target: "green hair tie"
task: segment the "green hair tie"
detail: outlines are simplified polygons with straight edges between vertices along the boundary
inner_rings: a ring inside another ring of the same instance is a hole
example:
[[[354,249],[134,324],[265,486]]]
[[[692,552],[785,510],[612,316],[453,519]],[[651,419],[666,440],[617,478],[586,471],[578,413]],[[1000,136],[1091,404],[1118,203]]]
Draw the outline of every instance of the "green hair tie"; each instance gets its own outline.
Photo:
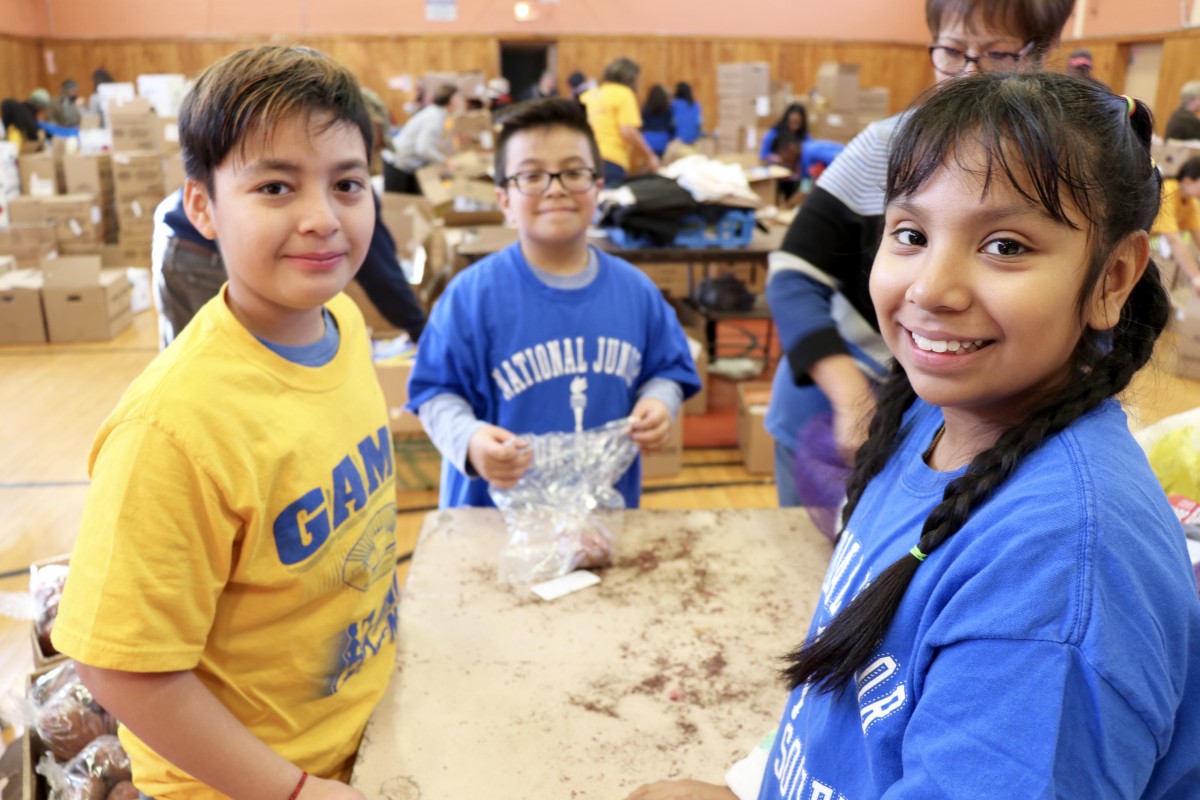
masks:
[[[918,546],[913,546],[910,551],[910,554],[914,556],[918,561],[918,562],[922,562],[926,559],[927,555],[920,550]]]

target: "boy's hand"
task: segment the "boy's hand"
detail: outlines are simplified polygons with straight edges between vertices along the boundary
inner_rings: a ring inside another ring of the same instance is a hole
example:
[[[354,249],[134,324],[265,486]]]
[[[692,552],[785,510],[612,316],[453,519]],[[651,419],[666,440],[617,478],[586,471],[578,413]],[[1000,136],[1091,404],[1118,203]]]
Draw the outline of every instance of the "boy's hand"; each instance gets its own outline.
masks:
[[[507,489],[513,487],[532,463],[532,450],[527,441],[502,428],[492,425],[484,425],[473,434],[468,445],[468,459],[478,474],[491,484],[500,489]]]
[[[306,780],[304,785],[296,800],[366,800],[365,795],[356,789],[344,783],[319,778],[310,775]]]
[[[651,452],[662,448],[669,436],[671,424],[670,415],[666,405],[661,400],[651,397],[644,397],[637,402],[632,412],[630,429],[631,437],[643,452]]]
[[[641,786],[628,796],[627,800],[737,800],[736,796],[727,786],[715,785],[693,780],[670,780]]]

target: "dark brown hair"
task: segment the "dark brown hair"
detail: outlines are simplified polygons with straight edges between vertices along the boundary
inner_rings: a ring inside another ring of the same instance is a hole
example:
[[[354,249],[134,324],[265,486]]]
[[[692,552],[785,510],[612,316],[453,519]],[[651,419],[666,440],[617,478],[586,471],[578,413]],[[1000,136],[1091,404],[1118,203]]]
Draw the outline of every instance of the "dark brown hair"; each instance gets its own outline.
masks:
[[[1075,0],[926,0],[926,14],[928,27],[932,37],[936,39],[944,27],[961,22],[972,32],[981,23],[991,30],[1008,32],[1027,43],[1032,43],[1031,56],[1038,63],[1058,40],[1075,4]]]
[[[522,131],[559,127],[578,132],[586,138],[592,155],[594,170],[602,171],[602,162],[594,133],[579,103],[569,98],[544,98],[517,103],[500,118],[501,130],[495,145],[494,179],[498,186],[503,186],[507,177],[506,170],[506,145],[512,137]]]
[[[361,130],[369,163],[373,139],[371,121],[358,84],[351,72],[328,56],[310,48],[266,45],[235,52],[207,68],[184,98],[179,115],[179,133],[185,172],[189,178],[202,182],[212,194],[214,172],[235,149],[243,148],[250,135],[269,137],[274,125],[297,114],[325,130],[343,122]]]

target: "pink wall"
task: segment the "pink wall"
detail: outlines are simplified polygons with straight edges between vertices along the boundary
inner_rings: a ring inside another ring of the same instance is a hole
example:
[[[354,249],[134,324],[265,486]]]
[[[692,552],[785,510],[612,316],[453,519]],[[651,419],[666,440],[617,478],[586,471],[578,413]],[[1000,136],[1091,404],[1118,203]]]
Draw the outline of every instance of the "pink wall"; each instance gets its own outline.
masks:
[[[755,0],[737,5],[703,0],[530,0],[540,17],[534,22],[516,23],[512,15],[513,0],[457,0],[456,22],[426,21],[426,0],[192,0],[0,0],[0,7],[48,7],[50,17],[41,33],[60,38],[116,38],[320,33],[485,34],[528,36],[591,33],[598,34],[685,35],[842,39],[892,41],[923,41],[926,37],[921,0],[841,0],[837,13],[829,13],[829,3],[812,0]],[[6,25],[0,14],[0,31]],[[748,9],[734,14],[733,8]]]
[[[1190,10],[1196,0],[1100,0],[1086,0],[1086,10],[1084,14],[1083,37],[1112,37],[1138,33],[1147,33],[1181,29],[1187,26],[1183,17],[1184,9]],[[1080,0],[1076,0],[1077,13],[1083,4]],[[1069,24],[1066,35],[1071,35],[1072,28]]]
[[[33,0],[0,0],[0,33],[30,37],[41,35],[46,31],[45,15],[42,9],[42,4]]]
[[[433,34],[499,34],[507,36],[551,36],[563,34],[717,36],[764,38],[802,38],[918,42],[926,40],[922,0],[842,0],[832,5],[826,0],[745,0],[734,4],[712,0],[530,0],[540,17],[530,23],[516,23],[512,16],[513,0],[456,0],[457,20],[453,22],[426,21],[426,0],[133,0],[0,0],[0,33],[61,38],[115,38],[366,33]],[[1087,4],[1081,34],[1084,38],[1158,32],[1184,27],[1180,14],[1197,0],[1078,0]],[[1076,31],[1072,22],[1064,33],[1069,40]]]

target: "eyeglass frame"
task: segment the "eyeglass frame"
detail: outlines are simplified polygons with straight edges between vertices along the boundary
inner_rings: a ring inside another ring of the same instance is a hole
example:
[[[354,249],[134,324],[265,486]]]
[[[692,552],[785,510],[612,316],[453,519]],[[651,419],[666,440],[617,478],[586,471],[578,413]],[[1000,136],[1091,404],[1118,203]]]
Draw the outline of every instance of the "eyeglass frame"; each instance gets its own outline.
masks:
[[[1007,56],[1012,58],[1014,68],[1020,65],[1024,59],[1028,57],[1034,48],[1034,43],[1031,39],[1017,51],[988,51],[975,56],[968,55],[968,51],[946,45],[931,44],[928,49],[931,64],[936,71],[947,76],[955,76],[963,74],[969,65],[974,63],[980,72],[1005,71],[988,69],[982,66],[984,59],[991,56]],[[935,61],[935,54],[936,50],[942,50],[957,53],[964,63],[957,72],[948,72],[938,67]]]
[[[501,181],[501,185],[507,188],[510,183],[515,183],[516,190],[523,195],[529,197],[541,197],[549,191],[554,181],[558,181],[563,190],[571,194],[581,194],[594,188],[601,175],[596,169],[589,167],[573,167],[553,172],[546,170],[529,170],[512,174]],[[539,193],[531,194],[519,187],[519,178],[524,175],[543,175],[547,176],[545,187]],[[588,172],[591,176],[591,182],[586,188],[572,189],[567,186],[563,177],[566,172]]]

